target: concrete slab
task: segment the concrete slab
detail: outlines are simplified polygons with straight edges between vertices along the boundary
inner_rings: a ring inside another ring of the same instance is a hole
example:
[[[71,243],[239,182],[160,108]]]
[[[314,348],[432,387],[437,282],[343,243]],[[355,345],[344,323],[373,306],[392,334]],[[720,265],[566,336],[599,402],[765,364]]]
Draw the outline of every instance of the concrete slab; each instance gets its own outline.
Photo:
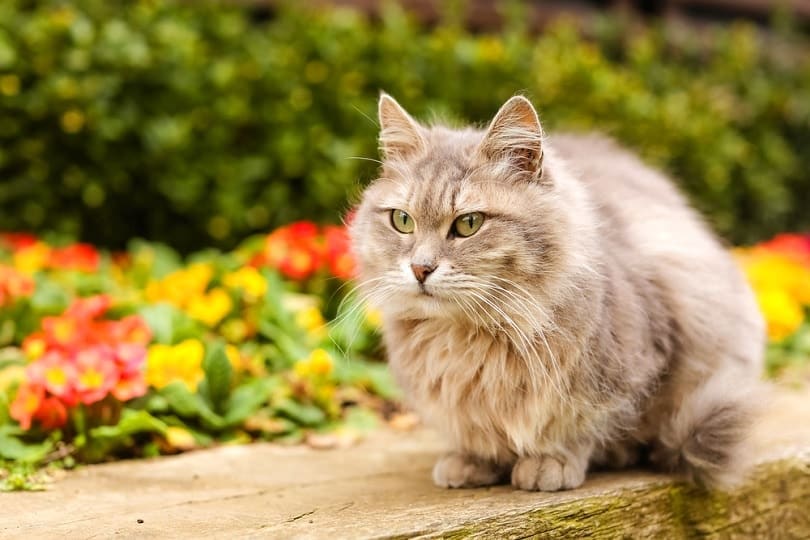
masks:
[[[646,471],[593,474],[581,489],[553,494],[518,492],[507,486],[472,490],[442,490],[431,485],[430,468],[443,447],[435,433],[422,429],[407,433],[382,430],[354,447],[330,450],[260,444],[226,447],[163,458],[90,466],[70,473],[46,491],[0,494],[0,538],[361,538],[384,537],[491,537],[498,538],[582,536],[687,537],[702,535],[776,537],[807,537],[810,529],[810,392],[784,392],[772,402],[770,414],[757,429],[757,456],[761,464],[750,482],[730,494],[710,493]]]

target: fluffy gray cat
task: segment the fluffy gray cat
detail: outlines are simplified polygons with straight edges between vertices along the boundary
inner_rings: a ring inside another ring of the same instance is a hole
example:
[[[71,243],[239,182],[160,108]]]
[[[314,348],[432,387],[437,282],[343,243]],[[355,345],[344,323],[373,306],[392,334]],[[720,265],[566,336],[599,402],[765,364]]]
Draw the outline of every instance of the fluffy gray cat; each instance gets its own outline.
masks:
[[[485,131],[420,125],[387,94],[379,101],[380,141],[383,157],[381,176],[366,189],[350,228],[362,290],[383,315],[383,335],[393,371],[413,408],[448,438],[453,450],[436,463],[432,477],[439,487],[473,487],[508,481],[520,489],[553,491],[582,485],[589,466],[627,466],[643,458],[664,470],[680,472],[708,485],[730,485],[743,474],[744,444],[756,401],[765,338],[764,325],[750,289],[727,251],[667,179],[612,142],[596,136],[544,136],[535,108],[522,96],[506,101]]]

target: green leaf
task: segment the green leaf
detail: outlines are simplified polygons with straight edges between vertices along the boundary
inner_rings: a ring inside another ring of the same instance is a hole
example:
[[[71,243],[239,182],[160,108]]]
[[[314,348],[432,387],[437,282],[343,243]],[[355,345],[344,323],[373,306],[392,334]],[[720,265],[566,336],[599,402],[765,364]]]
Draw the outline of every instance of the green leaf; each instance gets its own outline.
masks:
[[[276,405],[276,412],[294,421],[300,425],[308,427],[315,427],[324,423],[327,419],[326,413],[321,409],[314,405],[308,404],[302,404],[290,399],[284,399]]]
[[[282,382],[276,377],[268,378],[258,379],[242,385],[235,389],[229,400],[225,420],[229,425],[234,426],[242,423],[245,419],[263,406],[268,400],[273,390],[279,386]]]
[[[143,410],[137,411],[129,409],[125,409],[122,414],[121,420],[115,425],[109,426],[100,426],[90,430],[90,438],[93,440],[111,440],[121,439],[137,433],[148,432],[164,434],[167,427],[165,423]]]
[[[174,381],[160,390],[160,394],[165,398],[169,406],[174,412],[183,417],[192,418],[199,417],[206,406],[198,394],[191,393],[182,381]]]
[[[230,395],[230,390],[232,375],[232,368],[226,354],[224,344],[220,339],[209,344],[203,363],[203,369],[205,373],[205,395],[214,410],[219,413],[223,412],[227,401]]]
[[[197,337],[200,332],[199,325],[184,313],[169,303],[159,303],[157,304],[144,306],[138,310],[138,314],[143,317],[152,332],[156,342],[166,344],[173,344],[190,337]]]
[[[136,258],[147,252],[147,257],[152,261],[151,268],[151,277],[159,279],[181,267],[181,260],[178,254],[171,248],[164,244],[152,242],[151,243],[140,239],[134,239],[129,242],[128,251],[133,254]]]
[[[224,419],[219,415],[210,409],[203,398],[198,394],[191,393],[181,381],[175,381],[160,390],[162,396],[167,400],[170,408],[177,414],[182,417],[192,419],[198,419],[207,429],[218,430],[224,429],[227,425]]]
[[[0,457],[11,460],[26,463],[35,463],[41,461],[53,448],[53,444],[49,441],[34,444],[26,443],[4,430],[0,432]]]
[[[67,292],[57,284],[43,278],[38,278],[37,281],[35,291],[30,301],[33,309],[40,314],[57,314],[63,311],[67,307],[69,300]]]

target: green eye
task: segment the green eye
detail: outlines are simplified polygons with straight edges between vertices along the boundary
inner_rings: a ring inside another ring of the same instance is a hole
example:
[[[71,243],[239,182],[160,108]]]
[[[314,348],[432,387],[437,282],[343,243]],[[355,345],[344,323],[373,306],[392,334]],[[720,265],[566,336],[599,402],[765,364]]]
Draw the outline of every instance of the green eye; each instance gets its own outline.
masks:
[[[464,214],[456,219],[453,224],[453,231],[457,236],[464,237],[469,237],[478,231],[483,223],[484,217],[482,213],[478,212],[472,212],[474,213]]]
[[[391,222],[393,227],[398,231],[405,234],[413,233],[414,229],[414,222],[410,215],[401,210],[395,209],[391,213]]]

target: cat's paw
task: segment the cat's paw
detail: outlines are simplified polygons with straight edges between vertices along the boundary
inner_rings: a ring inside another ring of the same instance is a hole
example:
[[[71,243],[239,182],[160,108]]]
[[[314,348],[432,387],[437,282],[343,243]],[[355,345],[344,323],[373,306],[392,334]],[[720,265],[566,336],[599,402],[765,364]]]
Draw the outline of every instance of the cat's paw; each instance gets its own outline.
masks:
[[[565,459],[544,454],[539,457],[524,457],[519,459],[512,468],[511,482],[514,487],[525,490],[534,491],[555,491],[576,488],[584,482],[586,469],[586,465]]]
[[[492,485],[500,482],[503,476],[504,471],[493,463],[455,452],[446,454],[437,461],[433,469],[433,481],[438,487],[453,488],[468,488]]]

